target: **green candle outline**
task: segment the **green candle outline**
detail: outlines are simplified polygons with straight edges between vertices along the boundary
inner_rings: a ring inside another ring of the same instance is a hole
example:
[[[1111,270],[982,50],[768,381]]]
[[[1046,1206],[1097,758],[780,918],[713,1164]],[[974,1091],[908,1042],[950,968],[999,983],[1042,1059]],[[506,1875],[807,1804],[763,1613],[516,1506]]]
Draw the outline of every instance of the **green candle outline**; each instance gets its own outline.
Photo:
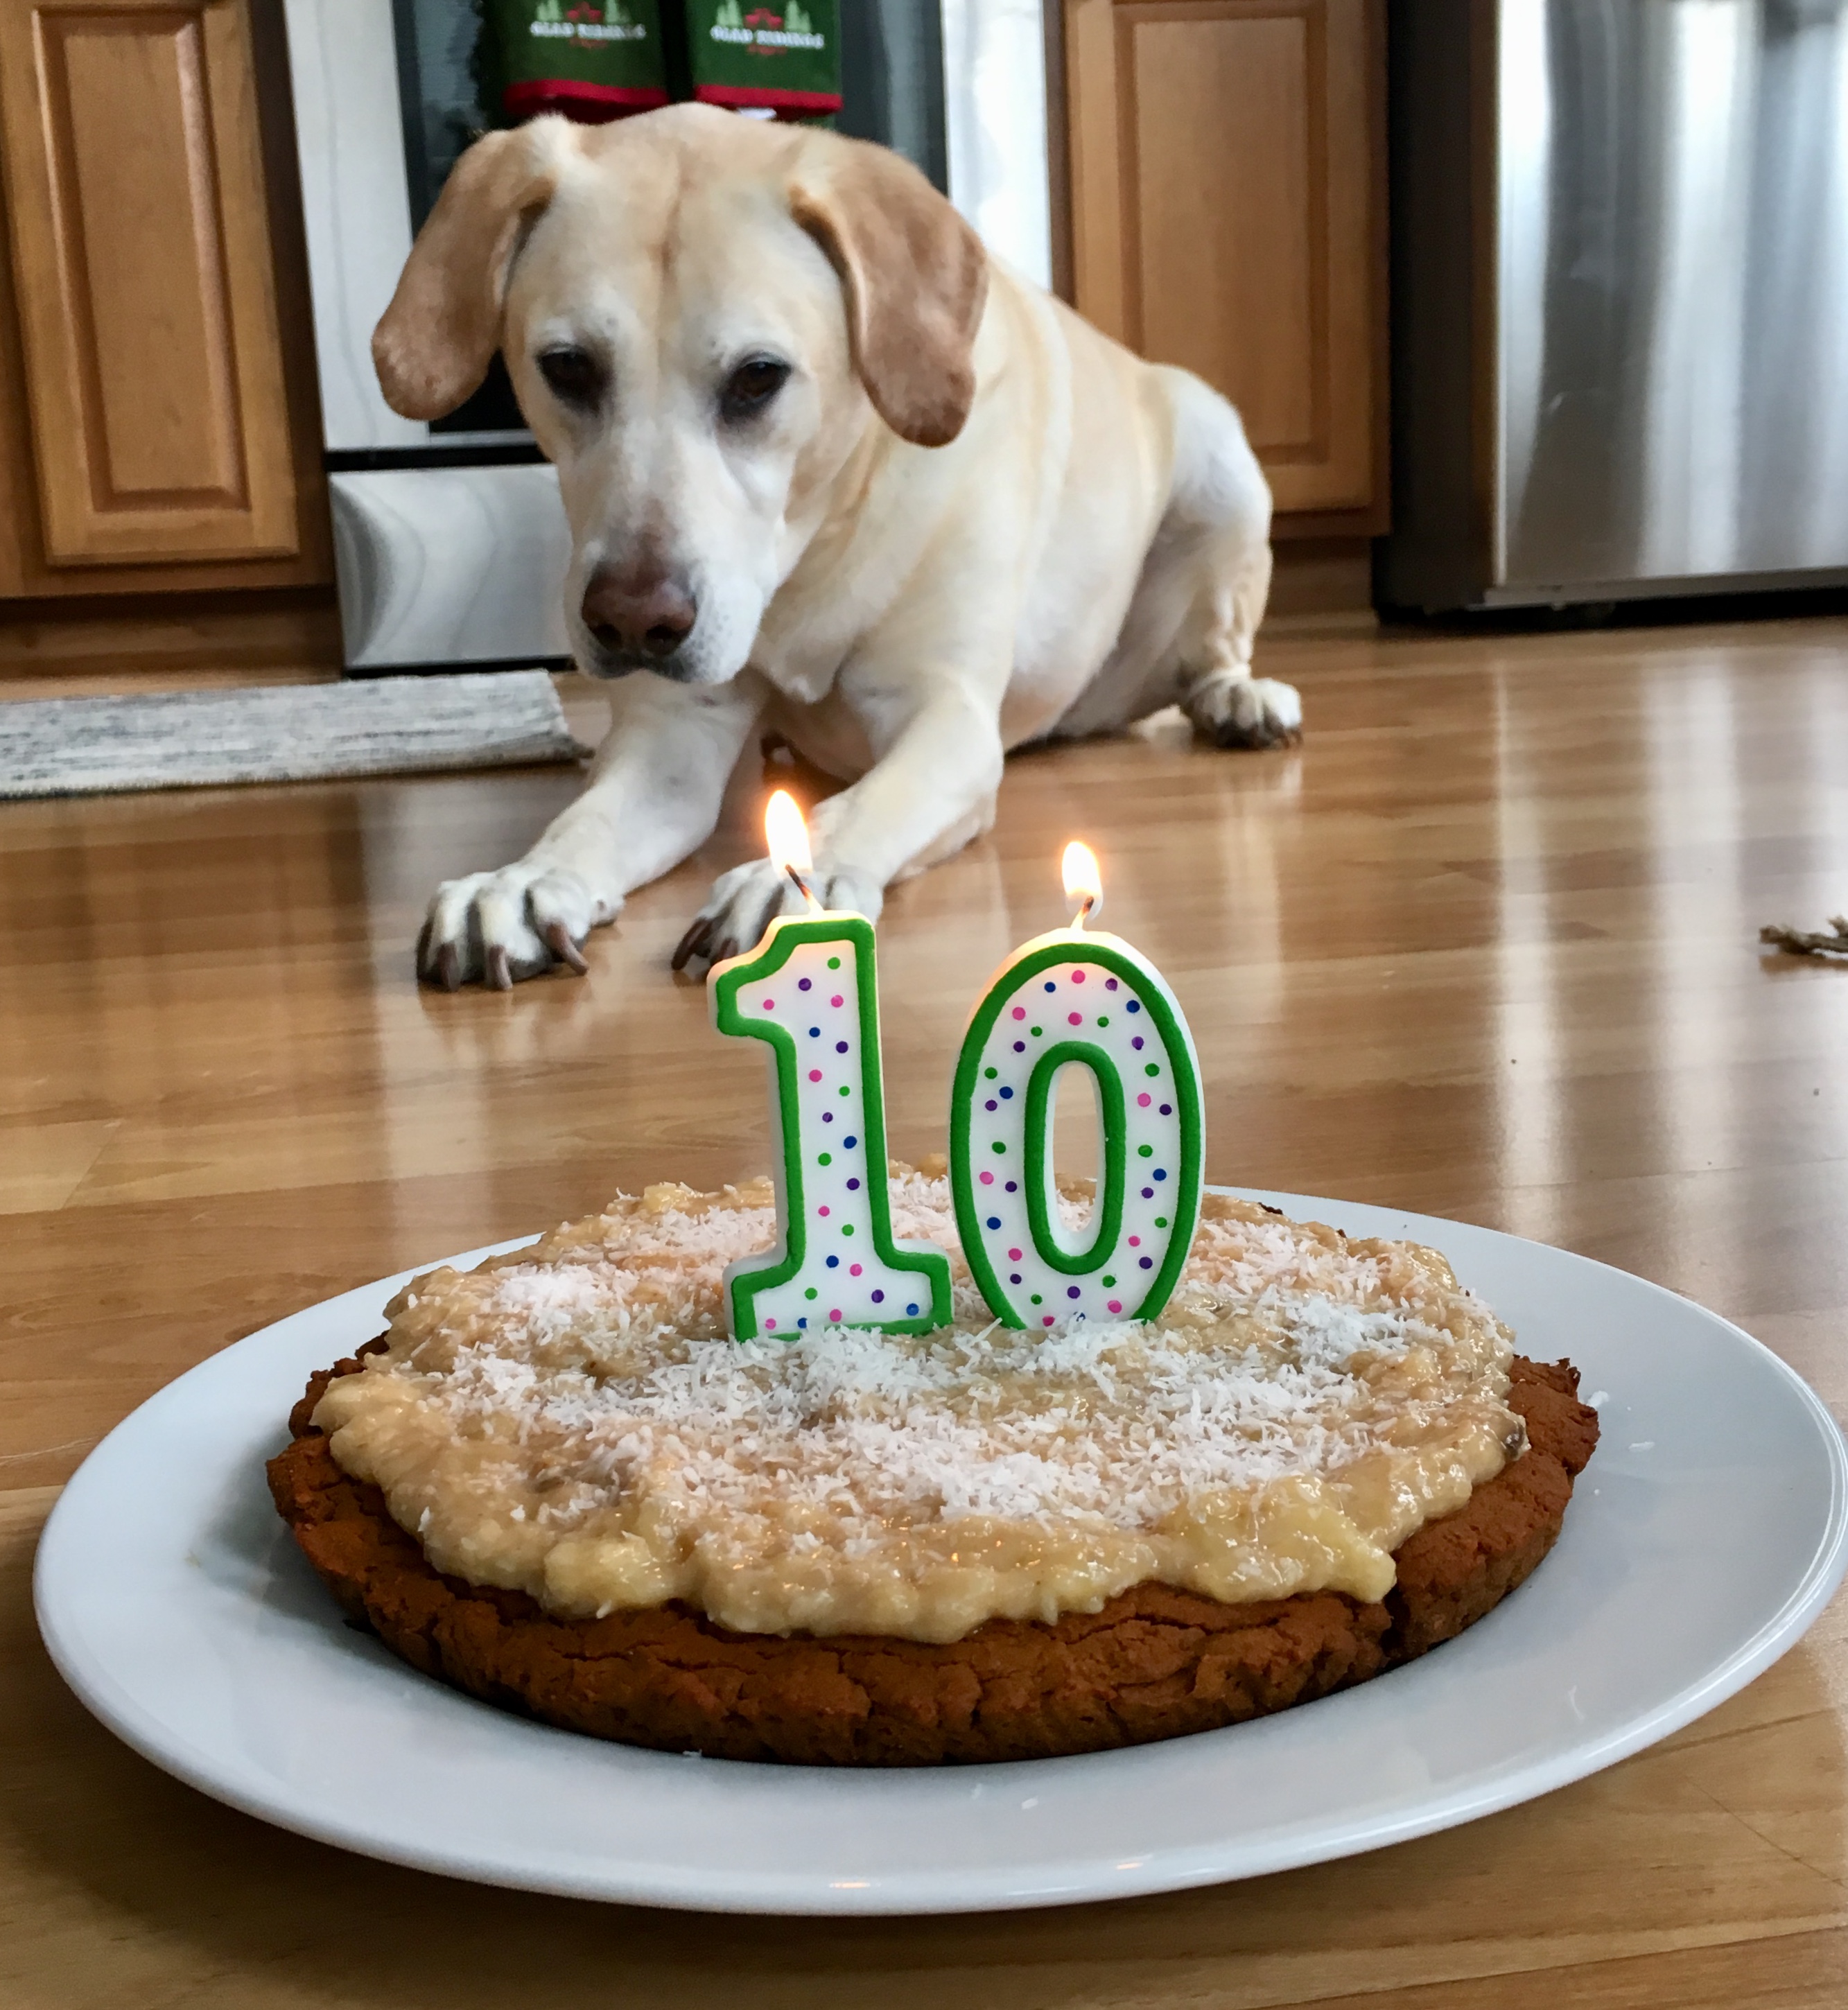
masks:
[[[1068,1039],[1060,1040],[1041,1055],[1029,1074],[1024,1103],[1025,1196],[1032,1239],[1040,1256],[1054,1269],[1068,1276],[1085,1275],[1103,1268],[1111,1259],[1120,1239],[1127,1178],[1127,1098],[1114,1059],[1095,1042]],[[1050,1107],[1056,1076],[1066,1064],[1087,1067],[1096,1085],[1102,1109],[1103,1166],[1100,1171],[1099,1203],[1093,1211],[1098,1226],[1088,1248],[1072,1252],[1062,1244],[1051,1213],[1051,1171],[1047,1148],[1050,1133]]]
[[[897,1333],[926,1333],[953,1323],[950,1263],[942,1250],[903,1248],[892,1231],[883,1082],[883,1055],[872,924],[862,915],[830,914],[784,919],[773,925],[769,946],[730,962],[713,977],[713,1022],[720,1034],[766,1042],[772,1077],[772,1107],[778,1120],[780,1171],[776,1181],[784,1241],[783,1257],[768,1252],[762,1267],[735,1273],[728,1282],[734,1339],[761,1338],[755,1298],[796,1278],[807,1259],[806,1180],[802,1166],[798,1049],[789,1028],[780,1022],[745,1017],[737,999],[741,985],[775,976],[801,943],[851,942],[855,951],[855,1001],[860,1016],[863,1136],[872,1246],[881,1262],[929,1280],[929,1311],[915,1318],[843,1319],[839,1325]],[[769,1336],[789,1343],[813,1336],[794,1331]]]
[[[1163,978],[1146,961],[1099,936],[1070,930],[1023,950],[997,973],[975,1008],[960,1051],[952,1084],[949,1156],[953,1202],[965,1258],[991,1312],[1008,1326],[1029,1330],[1029,1320],[1018,1309],[988,1255],[983,1232],[971,1137],[973,1111],[979,1090],[983,1053],[1000,1014],[1026,980],[1055,964],[1082,963],[1106,969],[1132,987],[1156,1028],[1173,1071],[1182,1159],[1166,1253],[1145,1294],[1128,1318],[1152,1319],[1165,1306],[1186,1262],[1198,1225],[1203,1186],[1203,1096],[1191,1038]],[[1064,1253],[1055,1241],[1042,1245],[1036,1235],[1036,1250],[1052,1267],[1064,1270]],[[1040,1128],[1042,1152],[1047,1121],[1043,1104]],[[1032,1191],[1026,1196],[1032,1220]]]

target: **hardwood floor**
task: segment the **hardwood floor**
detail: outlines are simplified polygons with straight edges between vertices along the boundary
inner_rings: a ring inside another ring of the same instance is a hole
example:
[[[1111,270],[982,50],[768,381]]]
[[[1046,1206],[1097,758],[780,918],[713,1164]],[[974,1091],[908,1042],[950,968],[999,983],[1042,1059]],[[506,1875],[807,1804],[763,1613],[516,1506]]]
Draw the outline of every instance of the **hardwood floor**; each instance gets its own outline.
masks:
[[[591,977],[447,996],[414,986],[409,945],[435,880],[514,855],[576,786],[549,771],[0,807],[0,1236],[8,1270],[0,1426],[0,1531],[5,1546],[0,1973],[9,2005],[660,2004],[1008,2005],[1376,2004],[1395,2010],[1535,2010],[1545,2005],[1821,2006],[1848,2001],[1848,1604],[1742,1696],[1652,1752],[1544,1801],[1441,1838],[1259,1883],[1079,1911],[915,1923],[711,1922],[471,1889],[351,1858],[272,1831],[189,1793],[120,1748],[61,1689],[33,1634],[25,1573],[52,1492],[103,1431],[186,1365],[298,1305],[401,1267],[549,1223],[652,1177],[713,1184],[766,1165],[761,1059],[710,1032],[703,989],[670,978],[666,957],[714,872],[755,848],[745,815],[592,942]],[[1757,928],[1848,909],[1848,621],[1573,634],[1272,641],[1264,667],[1302,686],[1310,737],[1299,753],[1220,755],[1169,728],[1015,761],[992,836],[890,897],[880,942],[891,1143],[909,1157],[942,1149],[948,1070],[971,1000],[1009,946],[1061,919],[1057,851],[1082,835],[1103,857],[1112,925],[1162,966],[1191,1017],[1208,1085],[1208,1177],[1410,1206],[1518,1231],[1638,1270],[1740,1319],[1848,1412],[1848,971],[1761,953]]]

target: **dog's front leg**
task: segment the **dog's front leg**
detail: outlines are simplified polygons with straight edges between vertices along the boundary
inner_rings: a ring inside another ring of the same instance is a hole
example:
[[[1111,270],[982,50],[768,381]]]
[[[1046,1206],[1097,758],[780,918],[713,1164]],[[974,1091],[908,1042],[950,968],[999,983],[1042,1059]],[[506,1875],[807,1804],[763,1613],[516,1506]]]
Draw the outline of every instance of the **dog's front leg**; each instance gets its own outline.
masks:
[[[419,976],[449,989],[478,978],[499,989],[562,961],[581,973],[587,968],[579,946],[592,928],[613,919],[627,893],[668,871],[709,836],[719,816],[727,780],[762,709],[762,688],[750,674],[723,686],[688,686],[644,671],[611,685],[612,730],[600,748],[584,793],[554,820],[524,858],[512,865],[443,883],[433,900],[417,948]]]
[[[816,806],[809,817],[815,893],[826,907],[853,909],[877,919],[886,886],[908,868],[919,868],[949,854],[989,826],[1004,764],[997,698],[974,682],[862,688],[848,696],[880,758],[860,780]],[[767,858],[752,861],[722,875],[674,955],[676,969],[695,958],[713,963],[751,947],[774,915],[800,907],[799,896]]]

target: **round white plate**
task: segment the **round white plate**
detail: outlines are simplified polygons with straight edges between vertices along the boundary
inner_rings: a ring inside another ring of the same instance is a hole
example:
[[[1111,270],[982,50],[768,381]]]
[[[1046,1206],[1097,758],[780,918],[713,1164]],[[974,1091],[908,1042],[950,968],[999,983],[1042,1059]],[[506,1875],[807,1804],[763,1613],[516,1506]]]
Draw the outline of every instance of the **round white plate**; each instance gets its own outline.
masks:
[[[1729,1323],[1660,1287],[1580,1257],[1471,1226],[1322,1199],[1254,1195],[1352,1233],[1429,1241],[1512,1323],[1526,1354],[1578,1362],[1605,1432],[1552,1556],[1520,1593],[1457,1642],[1357,1689],[1241,1727],[1118,1753],[1009,1765],[878,1773],[752,1765],[630,1750],[520,1721],[424,1679],[341,1620],[270,1507],[261,1468],[307,1376],[374,1335],[400,1277],[353,1291],[284,1319],[204,1362],[144,1405],[94,1451],[56,1505],[39,1548],[35,1594],[43,1635],[67,1682],[105,1724],[149,1759],[211,1795],[290,1829],[381,1858],[468,1878],[575,1895],[682,1907],[787,1913],[931,1912],[1089,1901],[1239,1878],[1352,1853],[1455,1824],[1548,1792],[1647,1746],[1732,1695],[1795,1642],[1848,1567],[1848,1461],[1841,1433],[1815,1395],[1769,1351]]]

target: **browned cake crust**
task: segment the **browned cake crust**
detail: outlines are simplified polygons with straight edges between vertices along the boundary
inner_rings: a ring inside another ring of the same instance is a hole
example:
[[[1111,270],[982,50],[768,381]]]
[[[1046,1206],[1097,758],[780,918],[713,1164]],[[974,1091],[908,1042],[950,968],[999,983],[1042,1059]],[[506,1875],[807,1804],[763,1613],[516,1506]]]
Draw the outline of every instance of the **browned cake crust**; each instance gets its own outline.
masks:
[[[656,1749],[785,1763],[901,1766],[1009,1760],[1081,1753],[1175,1737],[1274,1712],[1365,1680],[1459,1634],[1521,1584],[1556,1540],[1573,1483],[1597,1442],[1596,1413],[1576,1400],[1577,1369],[1516,1358],[1509,1403],[1527,1422],[1530,1448],[1454,1514],[1424,1526],[1397,1551],[1398,1585],[1383,1603],[1365,1604],[1332,1592],[1233,1606],[1152,1582],[1137,1586],[1091,1615],[1068,1614],[1054,1624],[996,1619],[948,1645],[859,1635],[815,1638],[737,1635],[680,1603],[589,1620],[553,1618],[524,1593],[484,1589],[439,1573],[389,1515],[379,1490],[345,1475],[310,1419],[329,1380],[361,1365],[350,1359],[315,1376],[290,1419],[294,1442],[268,1464],[271,1492],[311,1564],[347,1612],[416,1668],[489,1702],[581,1733]]]

